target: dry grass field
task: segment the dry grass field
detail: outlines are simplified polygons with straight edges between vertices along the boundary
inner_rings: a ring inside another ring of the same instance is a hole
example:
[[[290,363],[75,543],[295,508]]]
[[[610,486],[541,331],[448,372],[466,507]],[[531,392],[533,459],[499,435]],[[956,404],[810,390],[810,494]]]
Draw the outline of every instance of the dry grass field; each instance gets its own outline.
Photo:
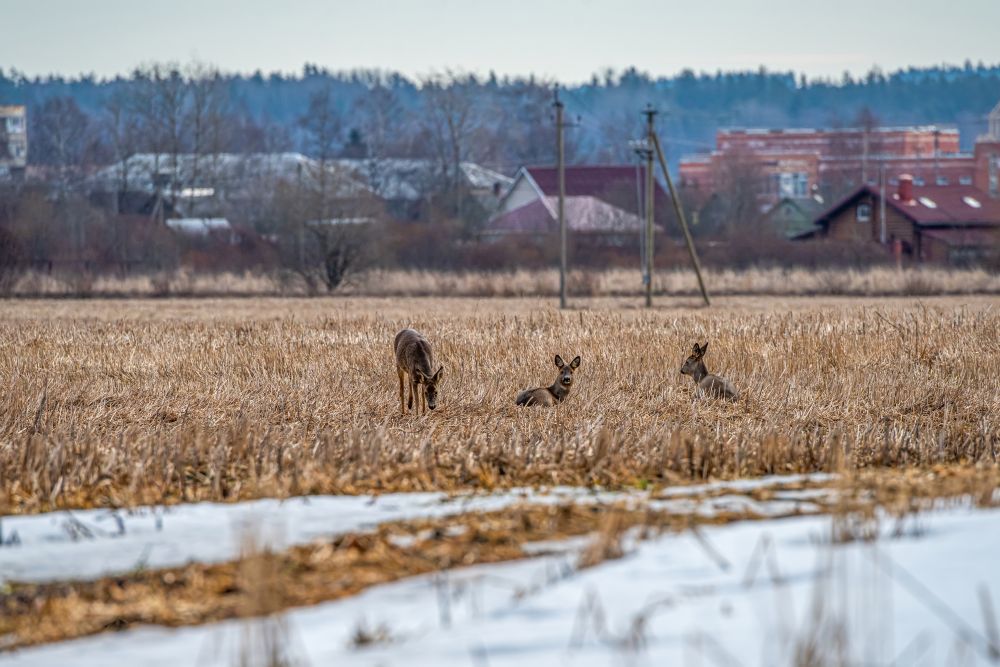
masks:
[[[655,485],[691,479],[839,469],[973,464],[995,470],[1000,452],[1000,316],[994,296],[955,299],[719,298],[711,309],[698,308],[694,298],[664,299],[650,312],[625,299],[576,300],[573,309],[560,313],[549,299],[290,299],[83,301],[5,301],[0,312],[0,513],[36,512],[51,508],[390,490],[488,488],[535,484]],[[446,370],[438,409],[424,417],[400,416],[391,345],[396,330],[411,325],[427,335]],[[552,382],[554,354],[583,357],[572,395],[555,409],[518,409],[512,403],[517,390]],[[677,371],[695,341],[709,341],[708,369],[729,378],[742,393],[737,403],[694,399],[694,383]]]

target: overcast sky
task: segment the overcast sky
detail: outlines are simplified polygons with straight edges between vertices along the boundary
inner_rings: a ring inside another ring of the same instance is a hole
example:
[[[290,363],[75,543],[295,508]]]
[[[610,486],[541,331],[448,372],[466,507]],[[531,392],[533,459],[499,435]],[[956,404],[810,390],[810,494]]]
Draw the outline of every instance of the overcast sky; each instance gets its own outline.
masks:
[[[446,69],[499,74],[533,74],[577,83],[604,69],[634,66],[655,75],[669,75],[688,67],[695,70],[752,69],[758,66],[837,78],[845,70],[861,74],[877,64],[884,69],[971,61],[1000,62],[1000,0],[690,0],[683,2],[668,0],[513,0],[485,2],[476,0],[11,0],[0,0],[0,67],[14,67],[30,75],[52,73],[114,75],[151,61],[207,61],[229,71],[300,72],[305,61],[332,69],[379,68],[416,76]]]

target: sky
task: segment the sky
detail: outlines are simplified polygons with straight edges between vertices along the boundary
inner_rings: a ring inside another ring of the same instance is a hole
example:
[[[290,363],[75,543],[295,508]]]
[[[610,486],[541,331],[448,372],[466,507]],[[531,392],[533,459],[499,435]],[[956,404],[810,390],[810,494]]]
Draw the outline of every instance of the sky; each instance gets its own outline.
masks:
[[[595,73],[633,66],[652,75],[673,75],[687,67],[697,71],[767,69],[838,79],[844,71],[862,74],[877,65],[887,72],[901,67],[972,62],[1000,63],[1000,0],[685,0],[563,0],[513,0],[486,2],[477,0],[15,0],[0,0],[0,67],[35,74],[114,76],[151,62],[200,60],[230,72],[299,73],[306,62],[333,70],[374,69],[397,71],[414,78],[445,71],[537,76],[569,84],[585,81]]]

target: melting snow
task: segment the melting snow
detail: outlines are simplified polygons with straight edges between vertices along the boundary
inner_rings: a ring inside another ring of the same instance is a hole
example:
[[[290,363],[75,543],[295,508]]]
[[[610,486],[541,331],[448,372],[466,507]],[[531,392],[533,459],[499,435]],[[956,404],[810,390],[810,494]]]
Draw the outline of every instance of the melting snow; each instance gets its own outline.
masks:
[[[359,596],[282,614],[287,653],[300,664],[405,666],[490,665],[565,665],[795,664],[795,653],[819,637],[818,655],[832,657],[837,636],[844,638],[845,664],[987,664],[987,632],[983,630],[979,585],[1000,604],[1000,580],[996,573],[996,555],[1000,549],[1000,511],[950,510],[923,514],[898,538],[884,520],[879,541],[830,546],[831,518],[809,517],[737,523],[701,529],[701,540],[689,533],[671,534],[636,545],[628,557],[576,572],[572,554],[453,571],[442,575],[418,577],[370,589]],[[26,650],[0,657],[0,664],[101,666],[114,664],[230,666],[243,646],[259,646],[264,622],[257,620],[178,629],[144,628]],[[358,628],[383,629],[391,641],[359,649],[350,644]]]

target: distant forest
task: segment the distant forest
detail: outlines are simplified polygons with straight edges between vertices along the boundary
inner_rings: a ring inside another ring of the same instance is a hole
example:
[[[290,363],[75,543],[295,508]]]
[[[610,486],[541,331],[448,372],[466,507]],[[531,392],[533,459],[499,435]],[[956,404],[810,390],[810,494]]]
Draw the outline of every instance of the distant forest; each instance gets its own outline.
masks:
[[[55,122],[47,116],[77,116],[76,136],[88,138],[87,162],[111,162],[121,152],[108,149],[118,109],[126,108],[155,82],[209,82],[227,118],[227,139],[212,150],[232,152],[291,150],[314,153],[308,133],[309,109],[320,95],[327,100],[335,132],[325,150],[348,157],[431,157],[444,161],[471,160],[510,174],[521,164],[552,162],[552,81],[530,77],[518,78],[450,73],[418,80],[380,71],[333,72],[307,63],[300,75],[223,73],[204,63],[151,65],[136,70],[130,76],[104,80],[89,76],[70,78],[55,76],[28,78],[14,69],[0,69],[0,104],[20,103],[29,105],[29,159],[36,164],[59,164],[63,148],[47,145],[45,128]],[[846,74],[839,80],[812,80],[786,72],[757,71],[702,73],[686,70],[675,76],[654,78],[634,69],[603,72],[584,84],[561,89],[569,120],[575,122],[567,137],[569,159],[575,162],[615,162],[632,159],[627,142],[641,133],[641,111],[648,103],[660,110],[658,125],[673,164],[684,154],[710,150],[718,127],[847,127],[866,107],[884,125],[945,123],[959,127],[965,149],[986,126],[986,114],[1000,99],[1000,66],[968,63],[961,66],[914,68],[887,73],[875,69],[859,79]],[[133,150],[152,150],[156,147],[142,144],[141,133]]]

